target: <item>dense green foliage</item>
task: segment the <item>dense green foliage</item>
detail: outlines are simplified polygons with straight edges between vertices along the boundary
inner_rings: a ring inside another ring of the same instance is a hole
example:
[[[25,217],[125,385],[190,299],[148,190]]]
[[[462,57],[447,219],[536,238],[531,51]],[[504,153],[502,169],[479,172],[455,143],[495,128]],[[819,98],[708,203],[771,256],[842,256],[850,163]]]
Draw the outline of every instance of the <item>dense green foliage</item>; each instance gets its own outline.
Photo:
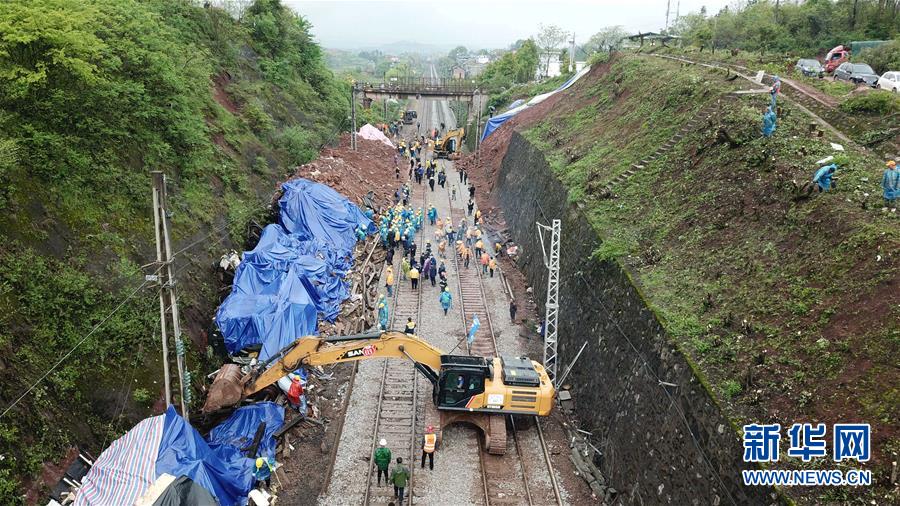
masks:
[[[349,92],[325,67],[319,47],[311,40],[308,22],[274,0],[257,0],[238,22],[223,11],[178,0],[15,0],[0,3],[0,280],[0,395],[3,410],[122,301],[124,306],[0,421],[0,504],[16,504],[23,479],[39,476],[41,463],[56,458],[67,446],[79,444],[95,453],[116,434],[144,415],[160,394],[157,342],[154,338],[158,311],[153,284],[126,298],[144,279],[138,266],[153,260],[149,170],[163,170],[168,174],[173,237],[177,246],[196,243],[177,259],[186,332],[198,344],[217,300],[210,265],[222,250],[235,244],[250,217],[261,213],[276,180],[294,164],[307,161],[345,125]],[[205,350],[193,348],[188,363],[194,367]],[[125,380],[139,362],[133,386]]]
[[[858,56],[858,60],[868,63],[877,73],[882,74],[885,72],[900,70],[900,41],[894,40],[874,48],[869,48],[862,50]]]
[[[686,37],[689,43],[708,48],[729,48],[760,51],[789,51],[807,55],[822,53],[838,45],[857,41],[894,39],[900,32],[900,12],[897,0],[809,0],[801,2],[759,0],[748,2],[740,9],[726,7],[714,15],[708,16],[705,10],[681,17],[672,32]]]
[[[539,61],[539,49],[532,39],[528,39],[522,43],[520,47],[512,51],[505,52],[500,58],[487,65],[484,71],[478,78],[480,88],[489,91],[498,91],[510,87],[515,84],[521,84],[533,80]]]
[[[874,474],[890,475],[891,456],[900,443],[896,436],[900,378],[895,364],[900,348],[900,295],[895,288],[900,275],[900,234],[895,213],[882,209],[880,185],[884,161],[855,147],[840,156],[837,188],[808,198],[797,188],[812,178],[818,160],[834,153],[828,134],[822,138],[808,135],[809,118],[790,103],[780,103],[783,113],[773,138],[762,138],[760,113],[769,97],[727,94],[741,83],[727,80],[721,73],[650,57],[623,55],[612,60],[609,72],[593,73],[577,83],[539,120],[518,127],[541,152],[603,241],[594,257],[623,265],[676,344],[685,353],[701,380],[738,425],[765,418],[782,423],[811,418],[828,424],[850,418],[865,420],[873,425]],[[641,163],[702,112],[712,116],[695,124],[673,148],[651,162]],[[886,480],[880,489],[841,489],[859,502],[887,497]],[[792,489],[790,494],[807,494],[805,504],[832,504],[831,491]],[[612,187],[615,198],[602,198],[602,188],[630,169],[634,174]],[[785,467],[808,467],[795,459],[785,459]]]
[[[859,94],[850,97],[841,104],[841,109],[850,112],[860,112],[880,114],[888,114],[900,112],[900,98],[895,93],[886,91],[873,91],[869,93]]]

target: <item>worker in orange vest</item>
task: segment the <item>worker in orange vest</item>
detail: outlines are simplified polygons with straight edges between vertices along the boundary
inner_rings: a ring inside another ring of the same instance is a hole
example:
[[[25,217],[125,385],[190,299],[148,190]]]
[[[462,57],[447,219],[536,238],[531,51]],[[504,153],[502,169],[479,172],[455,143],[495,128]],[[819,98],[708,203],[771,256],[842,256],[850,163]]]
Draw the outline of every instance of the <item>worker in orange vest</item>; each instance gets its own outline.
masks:
[[[426,456],[428,457],[430,470],[433,470],[434,466],[434,454],[436,443],[436,437],[433,426],[428,426],[425,433],[424,438],[423,450],[421,464],[421,468],[425,468],[425,462]]]

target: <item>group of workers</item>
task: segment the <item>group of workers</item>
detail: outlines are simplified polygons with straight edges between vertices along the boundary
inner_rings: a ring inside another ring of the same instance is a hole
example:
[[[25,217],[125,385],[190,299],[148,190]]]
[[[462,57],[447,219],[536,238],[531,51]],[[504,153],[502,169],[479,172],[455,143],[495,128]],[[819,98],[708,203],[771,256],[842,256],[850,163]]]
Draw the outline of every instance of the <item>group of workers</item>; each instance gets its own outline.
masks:
[[[374,454],[374,463],[377,474],[377,485],[382,487],[382,477],[384,477],[385,485],[392,484],[394,488],[394,496],[402,506],[405,496],[405,489],[411,476],[410,470],[404,465],[402,457],[397,457],[394,467],[390,469],[392,458],[392,452],[387,446],[387,440],[383,438],[379,441],[379,445]],[[434,470],[434,455],[437,439],[433,426],[428,426],[423,437],[421,464],[423,470],[427,458],[430,470]]]
[[[892,209],[900,197],[900,173],[894,160],[888,160],[882,176],[881,184],[883,192],[884,206]],[[781,91],[782,83],[778,75],[773,77],[773,83],[769,90],[770,101],[763,114],[763,123],[762,132],[764,137],[771,137],[776,130],[777,116],[777,97]],[[834,174],[839,168],[839,163],[832,162],[821,166],[815,171],[812,178],[813,188],[820,193],[828,191],[836,187],[834,180]]]
[[[883,192],[884,206],[892,209],[900,198],[900,173],[894,160],[889,160],[885,162],[886,167],[882,176],[881,183]],[[815,185],[815,189],[819,192],[826,192],[837,187],[834,180],[834,176],[839,167],[838,163],[833,162],[826,165],[820,166],[813,175],[812,181]]]

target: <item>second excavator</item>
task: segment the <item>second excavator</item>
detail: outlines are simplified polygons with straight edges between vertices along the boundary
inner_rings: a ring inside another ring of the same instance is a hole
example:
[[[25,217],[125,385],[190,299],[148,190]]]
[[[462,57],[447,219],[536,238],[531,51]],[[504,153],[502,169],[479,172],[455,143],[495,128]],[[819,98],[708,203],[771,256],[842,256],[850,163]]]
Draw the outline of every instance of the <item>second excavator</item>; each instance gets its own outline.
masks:
[[[280,378],[302,366],[316,366],[369,359],[386,358],[408,359],[432,385],[432,401],[426,409],[426,425],[434,425],[439,445],[443,428],[457,422],[467,422],[479,427],[484,435],[485,447],[491,454],[503,454],[506,450],[506,430],[505,415],[523,415],[546,416],[551,412],[555,390],[547,373],[541,364],[523,357],[482,357],[446,354],[419,337],[398,332],[380,332],[345,336],[300,338],[267,361],[257,364],[244,375],[234,363],[222,367],[212,385],[203,410],[208,412],[231,406],[277,382]]]

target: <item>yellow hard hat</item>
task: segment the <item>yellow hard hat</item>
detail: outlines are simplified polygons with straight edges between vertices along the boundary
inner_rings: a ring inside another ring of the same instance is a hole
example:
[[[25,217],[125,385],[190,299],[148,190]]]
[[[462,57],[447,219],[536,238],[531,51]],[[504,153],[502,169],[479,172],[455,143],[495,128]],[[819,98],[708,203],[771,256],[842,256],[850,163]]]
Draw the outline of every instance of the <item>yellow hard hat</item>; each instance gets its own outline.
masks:
[[[385,306],[384,303],[380,303],[378,307],[381,308],[383,308]]]
[[[257,458],[256,461],[256,467],[258,468],[262,468],[265,463],[264,459],[262,458]]]
[[[890,160],[886,162],[886,166],[891,167],[893,167],[892,168],[896,166],[896,162],[894,160]]]

